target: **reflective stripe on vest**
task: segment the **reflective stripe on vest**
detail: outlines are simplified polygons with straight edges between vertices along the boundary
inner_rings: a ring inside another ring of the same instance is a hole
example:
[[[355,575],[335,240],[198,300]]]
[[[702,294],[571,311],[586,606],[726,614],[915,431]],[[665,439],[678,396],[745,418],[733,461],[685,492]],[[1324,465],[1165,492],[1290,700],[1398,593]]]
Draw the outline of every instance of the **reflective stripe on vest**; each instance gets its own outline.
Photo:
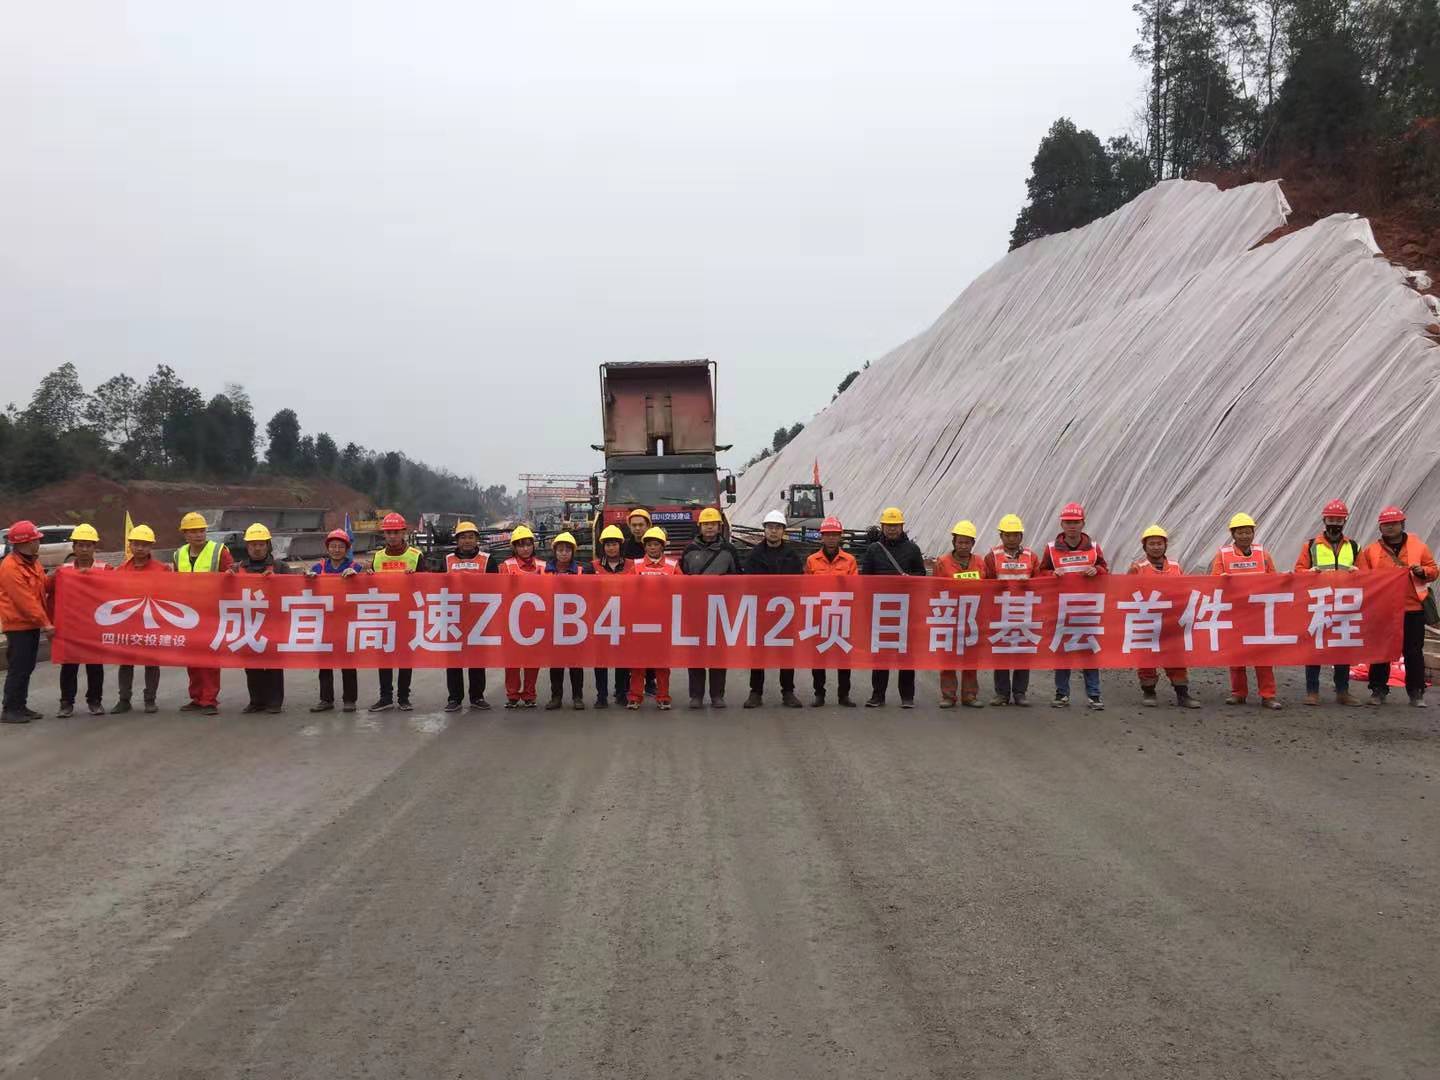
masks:
[[[198,556],[192,559],[189,544],[182,545],[175,553],[174,560],[178,572],[210,572],[219,568],[218,543],[214,541],[208,541]]]
[[[478,552],[474,555],[469,557],[462,557],[455,553],[446,554],[446,571],[465,571],[484,572],[488,567],[489,555],[484,552]]]
[[[532,568],[527,569],[521,561],[514,556],[501,563],[501,572],[514,575],[542,574],[546,572],[545,564],[536,559],[532,563]]]
[[[1327,569],[1336,567],[1349,568],[1354,566],[1357,550],[1355,542],[1347,538],[1341,541],[1338,556],[1328,543],[1317,537],[1311,541],[1310,550],[1312,568]]]
[[[1183,571],[1180,565],[1166,557],[1164,569],[1158,569],[1148,558],[1132,564],[1131,573],[1145,575],[1168,576],[1181,575]]]
[[[1266,557],[1264,548],[1257,544],[1252,546],[1249,555],[1241,554],[1231,543],[1220,548],[1221,568],[1223,574],[1266,573]]]
[[[421,552],[413,546],[400,555],[391,555],[383,549],[372,558],[372,570],[379,572],[401,572],[418,569]]]
[[[1002,544],[991,549],[990,554],[996,568],[996,580],[1026,580],[1033,576],[1037,563],[1036,555],[1029,548],[1023,548],[1014,555],[1008,554]]]
[[[1090,568],[1097,565],[1098,549],[1092,544],[1087,548],[1076,550],[1065,548],[1059,548],[1052,542],[1048,546],[1053,572],[1058,575],[1083,573]]]

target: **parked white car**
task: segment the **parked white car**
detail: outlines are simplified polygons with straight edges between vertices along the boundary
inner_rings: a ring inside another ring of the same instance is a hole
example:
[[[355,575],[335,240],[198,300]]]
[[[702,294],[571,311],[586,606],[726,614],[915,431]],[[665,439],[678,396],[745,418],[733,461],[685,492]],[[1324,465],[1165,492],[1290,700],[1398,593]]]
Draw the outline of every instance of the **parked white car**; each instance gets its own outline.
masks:
[[[71,554],[70,535],[74,527],[69,525],[38,526],[42,536],[39,555],[42,566],[47,569],[51,569],[64,563]],[[9,555],[8,528],[0,529],[0,557]]]

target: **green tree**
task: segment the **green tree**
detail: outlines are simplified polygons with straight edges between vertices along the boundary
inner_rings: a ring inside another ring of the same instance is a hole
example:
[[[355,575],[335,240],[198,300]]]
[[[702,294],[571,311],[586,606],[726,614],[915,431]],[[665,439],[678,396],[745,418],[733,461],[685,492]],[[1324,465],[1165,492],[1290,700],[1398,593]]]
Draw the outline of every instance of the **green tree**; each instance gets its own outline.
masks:
[[[1111,139],[1108,150],[1091,130],[1079,130],[1069,118],[1057,119],[1040,142],[1027,183],[1027,203],[1021,209],[1011,235],[1011,250],[1038,238],[1080,227],[1113,211],[1153,184],[1153,175],[1140,147],[1127,138]]]
[[[860,374],[859,370],[853,370],[846,375],[838,385],[832,397],[832,402],[849,387]]]
[[[267,424],[266,431],[268,442],[266,460],[272,472],[284,474],[295,471],[299,464],[300,450],[300,425],[294,409],[285,408],[276,412]]]
[[[25,421],[40,425],[57,435],[80,425],[83,421],[85,394],[74,364],[67,362],[42,378],[22,416]]]
[[[327,476],[332,476],[336,473],[339,457],[339,451],[335,441],[328,433],[322,432],[315,438],[314,449],[317,468],[320,473]]]
[[[131,445],[138,421],[139,387],[135,380],[125,373],[111,377],[98,385],[86,401],[84,407],[85,423],[100,434],[112,448],[117,449]]]

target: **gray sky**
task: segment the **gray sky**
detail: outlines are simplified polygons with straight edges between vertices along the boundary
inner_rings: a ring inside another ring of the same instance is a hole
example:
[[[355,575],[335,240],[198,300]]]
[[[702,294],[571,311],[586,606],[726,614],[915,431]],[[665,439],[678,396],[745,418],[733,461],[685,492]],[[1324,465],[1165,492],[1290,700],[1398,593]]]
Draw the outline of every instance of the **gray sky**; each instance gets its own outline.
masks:
[[[737,465],[784,425],[821,409],[842,376],[926,326],[975,274],[1003,255],[1038,138],[1063,113],[1105,138],[1130,126],[1139,96],[1130,1],[1029,0],[1025,3],[616,0],[600,3],[196,3],[190,1],[12,4],[0,26],[0,342],[10,397],[23,405],[42,373],[70,359],[88,387],[123,369],[140,379],[164,361],[208,395],[233,379],[250,390],[261,426],[278,407],[294,406],[304,427],[513,485],[519,471],[589,471],[599,465],[598,363],[707,356],[720,362],[720,433]]]

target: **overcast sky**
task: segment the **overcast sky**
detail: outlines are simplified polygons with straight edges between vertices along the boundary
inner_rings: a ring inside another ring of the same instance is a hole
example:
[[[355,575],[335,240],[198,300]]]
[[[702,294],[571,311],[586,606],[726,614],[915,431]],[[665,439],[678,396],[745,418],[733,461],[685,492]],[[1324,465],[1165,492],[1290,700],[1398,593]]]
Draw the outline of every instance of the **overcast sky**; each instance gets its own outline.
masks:
[[[1130,0],[1009,2],[795,0],[385,3],[48,0],[9,6],[0,27],[0,338],[8,397],[23,405],[43,372],[73,360],[88,387],[121,370],[141,379],[163,361],[208,395],[237,380],[251,391],[260,425],[279,407],[295,407],[305,431],[406,453],[488,482],[512,483],[520,471],[588,472],[599,466],[598,363],[706,356],[720,363],[719,431],[737,465],[784,425],[820,410],[843,375],[920,330],[1005,249],[1038,138],[1063,113],[1104,138],[1130,128],[1140,95]]]

